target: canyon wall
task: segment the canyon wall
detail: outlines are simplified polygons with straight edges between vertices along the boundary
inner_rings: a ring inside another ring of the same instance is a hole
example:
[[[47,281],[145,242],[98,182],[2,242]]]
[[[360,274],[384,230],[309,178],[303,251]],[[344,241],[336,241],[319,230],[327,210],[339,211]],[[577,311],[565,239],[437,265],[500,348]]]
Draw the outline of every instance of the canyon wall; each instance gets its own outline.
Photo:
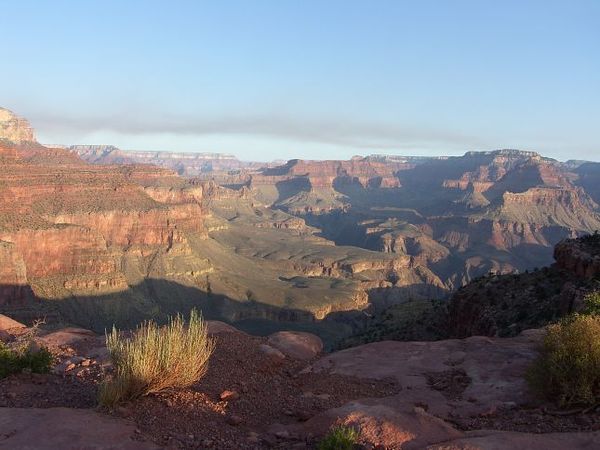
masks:
[[[64,147],[87,162],[94,164],[150,164],[170,169],[183,176],[197,176],[203,173],[215,171],[226,171],[251,166],[251,163],[242,162],[233,155],[221,153],[191,152],[145,151],[122,150],[116,147],[108,145],[76,145]]]

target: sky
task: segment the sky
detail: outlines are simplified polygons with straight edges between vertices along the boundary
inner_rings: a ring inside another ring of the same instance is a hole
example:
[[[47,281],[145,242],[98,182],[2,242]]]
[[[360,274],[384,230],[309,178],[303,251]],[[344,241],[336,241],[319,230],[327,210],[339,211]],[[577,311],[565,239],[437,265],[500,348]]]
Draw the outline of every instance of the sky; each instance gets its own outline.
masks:
[[[512,148],[531,150],[562,160],[571,159],[600,160],[600,1],[367,0],[141,1],[81,0],[65,1],[0,0],[2,45],[0,64],[0,105],[30,120],[41,142],[51,144],[112,144],[124,149],[218,152],[231,153],[244,160],[305,159],[340,159],[359,154],[458,155],[467,151]]]

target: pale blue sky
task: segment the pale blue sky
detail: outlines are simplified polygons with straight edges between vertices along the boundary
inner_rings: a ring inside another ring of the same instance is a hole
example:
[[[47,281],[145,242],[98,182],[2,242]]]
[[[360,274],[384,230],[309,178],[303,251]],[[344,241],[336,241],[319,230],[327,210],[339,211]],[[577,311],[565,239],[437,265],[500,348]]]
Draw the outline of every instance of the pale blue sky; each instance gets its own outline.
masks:
[[[2,63],[0,73],[0,104],[32,120],[42,142],[70,144],[113,144],[126,149],[230,152],[245,160],[301,158],[347,158],[355,154],[461,154],[468,150],[521,147],[561,159],[580,158],[600,160],[600,1],[460,1],[307,0],[237,1],[56,1],[0,0],[0,29],[2,33]]]

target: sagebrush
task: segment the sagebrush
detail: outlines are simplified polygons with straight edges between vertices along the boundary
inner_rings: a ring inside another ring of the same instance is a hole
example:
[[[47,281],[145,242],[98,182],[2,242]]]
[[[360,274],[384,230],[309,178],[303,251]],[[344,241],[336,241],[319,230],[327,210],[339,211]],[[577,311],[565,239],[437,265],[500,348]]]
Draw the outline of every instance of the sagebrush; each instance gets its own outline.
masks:
[[[527,378],[533,390],[548,400],[556,402],[560,407],[594,405],[600,402],[600,315],[575,315],[564,319],[559,323],[548,326],[540,351],[540,355],[528,371]]]
[[[106,336],[106,342],[114,367],[114,373],[112,378],[101,384],[99,395],[99,403],[105,406],[112,406],[120,402],[129,400],[169,388],[183,388],[191,385],[203,377],[207,369],[209,359],[214,349],[214,340],[208,336],[206,324],[198,313],[193,309],[187,325],[181,315],[170,318],[166,326],[161,327],[152,321],[145,322],[136,329],[129,338],[115,328]]]
[[[358,431],[353,428],[345,426],[336,426],[320,441],[317,447],[318,450],[353,450],[358,441],[359,435]]]

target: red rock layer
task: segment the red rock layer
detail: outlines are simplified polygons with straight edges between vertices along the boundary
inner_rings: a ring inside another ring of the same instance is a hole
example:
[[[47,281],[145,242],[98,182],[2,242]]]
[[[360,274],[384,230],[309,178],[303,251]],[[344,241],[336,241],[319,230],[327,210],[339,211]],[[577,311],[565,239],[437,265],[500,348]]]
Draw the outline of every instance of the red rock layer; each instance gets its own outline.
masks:
[[[186,246],[186,233],[202,233],[205,211],[202,205],[203,186],[187,188],[174,172],[149,166],[94,166],[86,164],[63,149],[48,149],[37,144],[22,146],[1,144],[0,155],[5,156],[0,177],[0,304],[24,301],[24,286],[31,285],[36,293],[47,297],[68,295],[81,290],[98,294],[112,290],[127,288],[127,278],[122,271],[122,257],[141,248],[146,255],[154,251],[169,251],[174,247]]]

